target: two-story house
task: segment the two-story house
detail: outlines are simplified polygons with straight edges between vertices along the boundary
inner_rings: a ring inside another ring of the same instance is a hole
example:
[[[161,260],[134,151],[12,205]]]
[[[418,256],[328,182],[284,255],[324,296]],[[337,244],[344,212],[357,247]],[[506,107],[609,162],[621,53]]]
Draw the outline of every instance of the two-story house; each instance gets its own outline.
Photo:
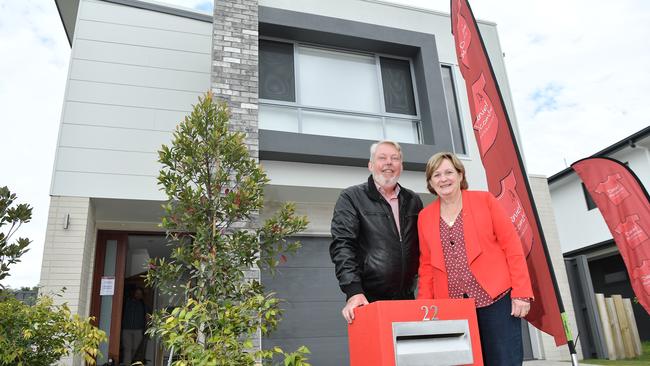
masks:
[[[548,178],[548,182],[562,251],[573,274],[571,281],[572,293],[586,292],[584,299],[576,300],[576,306],[585,309],[589,304],[589,292],[602,293],[608,296],[619,294],[627,298],[635,298],[623,259],[601,214],[579,177],[572,168],[567,168]],[[637,176],[646,189],[650,186],[650,127],[647,127],[592,155],[596,157],[608,157],[613,158],[627,165]],[[634,312],[640,337],[643,341],[650,339],[650,317],[640,304],[633,303]],[[595,325],[591,324],[585,311],[583,316],[578,317],[579,324],[585,340],[593,333],[591,341],[594,345],[593,353],[598,341]]]
[[[46,291],[67,287],[63,297],[78,314],[95,316],[110,340],[101,347],[103,364],[109,357],[119,359],[122,301],[129,290],[144,285],[140,276],[148,259],[170,254],[159,225],[164,196],[157,186],[157,150],[170,140],[172,130],[204,92],[211,89],[217,97],[230,101],[233,122],[248,133],[247,143],[270,176],[262,218],[284,201],[295,201],[300,213],[308,215],[311,224],[299,237],[304,247],[283,266],[276,277],[257,273],[264,285],[286,300],[284,320],[276,333],[260,341],[264,347],[280,345],[289,351],[303,344],[310,348],[312,365],[347,365],[347,327],[339,312],[345,301],[336,281],[328,253],[330,220],[334,204],[341,189],[367,180],[370,143],[384,138],[398,141],[403,145],[405,170],[400,182],[419,193],[429,203],[423,169],[428,158],[437,151],[454,151],[463,158],[471,189],[486,189],[486,181],[474,137],[464,83],[459,72],[448,14],[371,0],[296,1],[279,0],[216,0],[214,14],[143,0],[55,0],[72,49],[51,186],[51,201],[40,283]],[[481,20],[479,25],[510,114],[515,116],[495,24]],[[551,338],[528,326],[526,351],[529,358],[567,359],[568,351],[554,347]],[[151,339],[144,350],[152,365],[160,365],[168,355]],[[145,301],[154,308],[170,305],[155,289],[145,289]]]

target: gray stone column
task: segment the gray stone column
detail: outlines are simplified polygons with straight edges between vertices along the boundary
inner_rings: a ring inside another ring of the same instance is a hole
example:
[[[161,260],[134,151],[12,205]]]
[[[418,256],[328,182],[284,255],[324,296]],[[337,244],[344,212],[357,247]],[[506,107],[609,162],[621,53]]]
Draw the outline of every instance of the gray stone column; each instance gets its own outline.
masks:
[[[259,145],[258,130],[258,0],[215,0],[213,28],[213,46],[211,83],[212,91],[218,99],[226,100],[232,113],[231,124],[234,129],[245,132],[247,136],[246,142],[252,155],[257,159]]]
[[[246,134],[245,141],[252,157],[259,160],[258,106],[258,0],[215,0],[214,6],[211,87],[216,99],[226,101],[231,111],[230,126],[232,130],[240,131]],[[241,223],[237,226],[245,228],[255,228],[258,224],[258,214],[249,222]],[[246,274],[246,278],[260,280],[260,273],[258,268],[252,268]],[[259,330],[254,344],[257,349],[261,348],[261,335]]]

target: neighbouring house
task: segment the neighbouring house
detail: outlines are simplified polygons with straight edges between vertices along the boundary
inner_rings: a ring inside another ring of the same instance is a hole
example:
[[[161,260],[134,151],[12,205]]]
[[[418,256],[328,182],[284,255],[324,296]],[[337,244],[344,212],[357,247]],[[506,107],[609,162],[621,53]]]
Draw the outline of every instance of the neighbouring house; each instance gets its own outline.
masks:
[[[626,298],[634,298],[634,294],[624,262],[603,217],[578,176],[572,168],[567,168],[547,178],[563,255],[567,263],[572,293],[581,294],[578,298],[574,297],[576,309],[580,309],[577,316],[578,326],[583,337],[583,348],[586,356],[595,357],[598,353],[598,348],[602,338],[598,333],[596,324],[590,320],[589,309],[592,305],[589,296],[594,293],[602,293],[606,296],[619,294]],[[604,157],[613,158],[627,165],[637,176],[646,189],[650,186],[650,127],[646,127],[592,155],[594,157]],[[650,316],[641,305],[633,302],[633,308],[641,340],[650,340]]]

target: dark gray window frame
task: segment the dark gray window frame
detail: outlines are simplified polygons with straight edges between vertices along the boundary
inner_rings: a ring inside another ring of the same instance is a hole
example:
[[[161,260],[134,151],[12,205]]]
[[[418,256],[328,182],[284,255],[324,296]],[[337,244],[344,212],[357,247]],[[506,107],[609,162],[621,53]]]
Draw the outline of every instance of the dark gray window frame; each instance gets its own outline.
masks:
[[[447,112],[441,72],[434,65],[440,65],[436,47],[435,35],[328,17],[260,6],[259,11],[259,36],[287,39],[333,47],[406,57],[412,59],[414,71],[422,133],[422,144],[401,144],[405,154],[404,167],[410,170],[423,170],[429,157],[434,153],[440,151],[452,151],[453,147]],[[369,153],[368,149],[372,141],[344,138],[310,135],[260,129],[260,159],[299,162],[354,166],[366,166]]]
[[[413,61],[407,57],[377,53],[373,53],[365,51],[344,49],[285,39],[265,36],[260,36],[260,40],[289,44],[292,44],[294,49],[294,74],[298,74],[299,47],[320,49],[335,52],[358,54],[366,56],[370,56],[374,58],[379,83],[380,95],[377,95],[377,100],[381,105],[381,111],[377,112],[364,112],[326,107],[311,106],[302,104],[299,100],[300,81],[296,75],[294,78],[294,89],[295,101],[285,101],[277,99],[266,99],[261,97],[261,87],[260,89],[259,105],[286,107],[294,108],[298,111],[297,115],[298,123],[298,133],[302,133],[301,124],[301,110],[307,110],[347,115],[352,115],[365,116],[377,118],[382,120],[382,126],[383,134],[386,135],[386,128],[385,124],[387,119],[396,119],[405,122],[415,122],[417,125],[417,134],[418,144],[423,142],[421,124],[421,117],[419,111],[419,100],[415,97],[415,114],[401,114],[386,111],[383,79],[381,73],[382,71],[380,62],[381,58],[407,61],[409,64],[409,71],[411,79],[413,96],[417,96],[417,87],[414,74]],[[260,83],[262,78],[260,69]]]
[[[584,196],[587,210],[590,211],[596,208],[598,208],[597,207],[590,194],[586,188],[586,186],[581,181],[581,186]]]
[[[461,147],[463,151],[461,152],[458,147],[454,145],[454,153],[460,156],[468,157],[469,155],[465,131],[463,121],[460,103],[458,96],[458,91],[456,82],[454,65],[446,63],[441,63],[440,66],[441,73],[444,68],[448,68],[450,72],[451,89],[453,101],[455,108],[454,110],[448,110],[448,115],[455,114],[458,122],[459,136],[456,136],[462,145]],[[452,143],[454,139],[452,126],[453,120],[449,117],[450,128],[452,129]]]

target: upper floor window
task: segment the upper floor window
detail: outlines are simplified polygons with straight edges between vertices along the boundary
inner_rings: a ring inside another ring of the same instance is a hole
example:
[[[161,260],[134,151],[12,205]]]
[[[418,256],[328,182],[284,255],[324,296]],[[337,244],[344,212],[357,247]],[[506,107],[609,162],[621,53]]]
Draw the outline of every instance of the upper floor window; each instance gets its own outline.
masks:
[[[465,155],[466,153],[463,131],[458,104],[458,101],[455,87],[452,67],[448,65],[441,65],[442,78],[445,95],[446,103],[449,119],[454,151],[457,154]]]
[[[259,92],[260,98],[259,127],[265,129],[310,134],[373,140],[388,139],[409,143],[421,143],[420,122],[410,60],[373,54],[335,50],[293,43],[260,40],[260,77]]]
[[[597,207],[586,187],[583,182],[581,185],[585,199],[586,204],[588,211],[593,209]]]

